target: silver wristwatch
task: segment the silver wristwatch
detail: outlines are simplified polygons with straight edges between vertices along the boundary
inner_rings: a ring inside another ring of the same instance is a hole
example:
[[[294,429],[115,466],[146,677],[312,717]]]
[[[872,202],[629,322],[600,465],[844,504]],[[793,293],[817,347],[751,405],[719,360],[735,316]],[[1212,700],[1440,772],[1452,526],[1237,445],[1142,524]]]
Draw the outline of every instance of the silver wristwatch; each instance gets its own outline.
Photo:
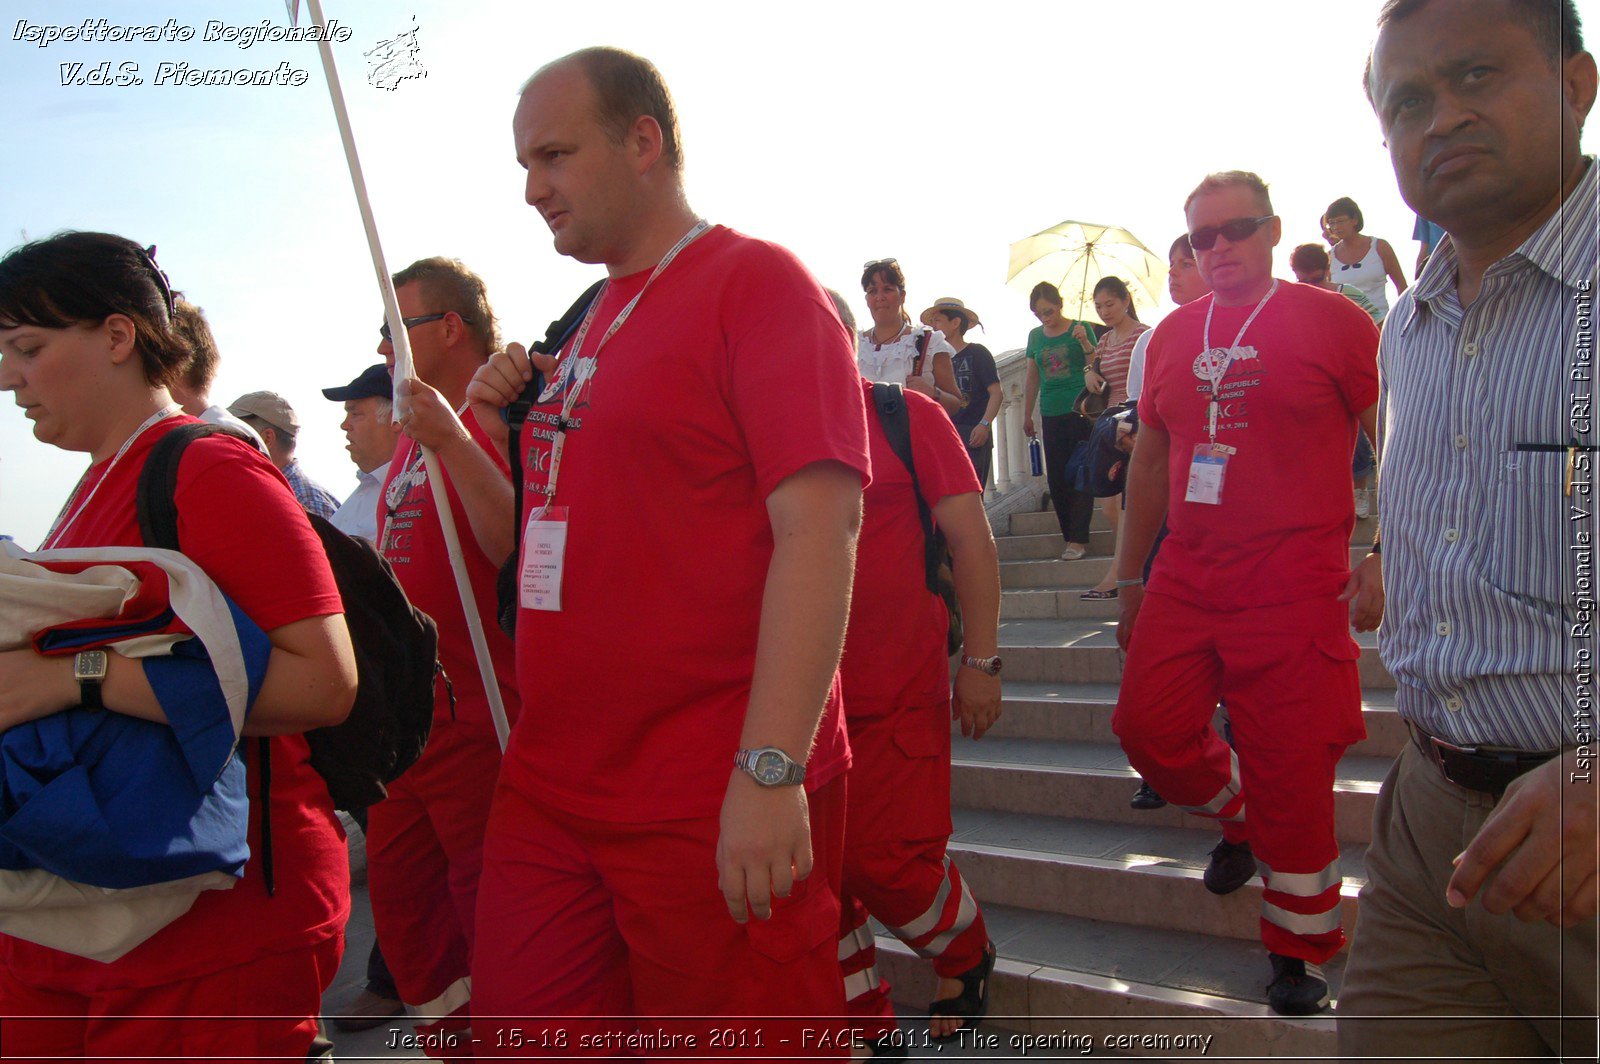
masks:
[[[974,669],[990,676],[997,676],[1001,673],[1002,659],[997,655],[992,657],[982,658],[963,656],[961,664]]]
[[[763,787],[774,787],[795,785],[803,782],[805,777],[805,765],[795,761],[776,746],[739,750],[735,758],[735,765]]]

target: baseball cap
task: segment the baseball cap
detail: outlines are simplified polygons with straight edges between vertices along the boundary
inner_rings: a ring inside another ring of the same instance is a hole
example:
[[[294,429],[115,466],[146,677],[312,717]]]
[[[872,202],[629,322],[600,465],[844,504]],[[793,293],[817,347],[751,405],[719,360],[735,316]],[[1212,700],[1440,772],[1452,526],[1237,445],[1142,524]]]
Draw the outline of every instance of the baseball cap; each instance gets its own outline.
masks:
[[[327,399],[338,402],[342,402],[368,398],[391,398],[393,390],[393,383],[389,372],[385,364],[379,363],[368,367],[346,386],[321,389],[322,393]]]

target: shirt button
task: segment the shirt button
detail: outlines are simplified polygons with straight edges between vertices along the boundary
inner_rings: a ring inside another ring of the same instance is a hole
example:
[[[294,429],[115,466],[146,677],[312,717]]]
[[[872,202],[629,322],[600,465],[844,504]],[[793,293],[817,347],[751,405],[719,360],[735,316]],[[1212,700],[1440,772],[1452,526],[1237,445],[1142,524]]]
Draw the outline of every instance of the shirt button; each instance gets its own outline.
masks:
[[[1446,530],[1445,535],[1446,542],[1454,543],[1458,541],[1460,537],[1459,530],[1452,528]]]
[[[1451,712],[1459,712],[1463,707],[1463,702],[1458,696],[1449,696],[1444,703],[1445,708]]]
[[[1463,450],[1467,448],[1468,444],[1468,438],[1463,434],[1458,434],[1453,438],[1454,446],[1459,450]]]
[[[1452,629],[1450,623],[1446,621],[1441,621],[1436,624],[1436,633],[1440,636],[1450,636]]]
[[[1468,357],[1475,357],[1479,352],[1479,346],[1474,342],[1469,342],[1463,345],[1463,353]]]

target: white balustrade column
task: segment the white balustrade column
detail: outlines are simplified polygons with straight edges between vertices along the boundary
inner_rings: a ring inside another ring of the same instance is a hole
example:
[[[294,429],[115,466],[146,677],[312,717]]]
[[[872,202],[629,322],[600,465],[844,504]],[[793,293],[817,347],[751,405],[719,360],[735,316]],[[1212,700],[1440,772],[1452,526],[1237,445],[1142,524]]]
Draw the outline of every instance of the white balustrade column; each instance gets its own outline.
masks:
[[[1008,454],[1009,429],[1005,411],[1008,405],[1004,401],[992,425],[993,440],[992,457],[993,467],[991,471],[990,489],[992,494],[1003,494],[1010,489],[1012,481],[1011,470]]]

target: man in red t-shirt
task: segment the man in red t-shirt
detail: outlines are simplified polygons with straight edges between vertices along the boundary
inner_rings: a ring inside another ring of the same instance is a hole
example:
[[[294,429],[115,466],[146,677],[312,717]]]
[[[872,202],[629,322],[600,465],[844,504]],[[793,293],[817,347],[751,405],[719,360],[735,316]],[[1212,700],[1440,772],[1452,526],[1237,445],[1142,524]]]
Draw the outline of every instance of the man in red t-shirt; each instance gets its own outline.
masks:
[[[510,530],[503,518],[511,499],[510,471],[465,404],[466,385],[500,341],[483,282],[458,260],[433,257],[415,262],[394,276],[397,301],[410,338],[416,377],[401,384],[402,430],[376,512],[380,547],[413,604],[436,620],[445,679],[436,684],[433,727],[424,754],[370,811],[367,847],[374,923],[401,998],[424,1017],[441,1017],[418,1031],[441,1034],[467,1026],[477,893],[485,828],[501,755],[421,448],[433,448],[443,473],[480,624],[485,632],[507,718],[515,719],[520,702],[512,684],[513,646],[495,622],[495,580],[500,561],[511,549]],[[386,328],[378,350],[393,371],[394,353]]]
[[[1371,630],[1382,617],[1382,586],[1375,555],[1351,574],[1347,549],[1355,518],[1347,478],[1358,422],[1375,438],[1377,330],[1369,317],[1340,295],[1272,278],[1272,250],[1282,235],[1264,184],[1256,175],[1236,171],[1208,176],[1185,205],[1191,245],[1214,294],[1176,310],[1153,332],[1139,411],[1142,430],[1130,465],[1127,524],[1119,574],[1122,610],[1118,639],[1129,652],[1114,727],[1133,766],[1172,803],[1222,822],[1224,841],[1214,851],[1204,881],[1215,894],[1238,889],[1260,868],[1265,878],[1261,931],[1273,965],[1268,1003],[1281,1014],[1314,1013],[1327,1002],[1327,983],[1318,967],[1344,944],[1338,909],[1341,880],[1333,828],[1333,774],[1345,746],[1364,737],[1355,645],[1347,629]],[[1138,574],[1164,512],[1169,529],[1145,591]],[[1210,726],[1219,697],[1227,703],[1237,756]]]
[[[852,754],[847,813],[839,955],[850,1015],[877,1020],[863,1031],[863,1040],[891,1050],[896,1023],[888,986],[877,977],[870,913],[932,964],[942,980],[929,1010],[932,1035],[940,1041],[975,1026],[986,1010],[994,953],[981,911],[946,850],[950,832],[951,679],[947,649],[948,616],[942,600],[927,587],[919,493],[949,543],[964,629],[963,663],[956,673],[954,709],[965,734],[979,739],[1000,714],[1000,659],[996,650],[1000,589],[997,557],[977,478],[964,442],[938,404],[910,391],[903,393],[915,478],[894,449],[874,403],[872,382],[864,380],[873,481],[865,492],[849,625],[840,669]]]
[[[661,75],[644,59],[613,49],[588,49],[543,67],[524,88],[512,126],[528,199],[551,228],[557,252],[607,267],[608,283],[558,359],[536,356],[542,384],[522,437],[527,493],[518,560],[517,670],[527,714],[513,732],[490,820],[478,919],[496,933],[480,943],[473,970],[477,1010],[503,1019],[475,1025],[479,1053],[844,1054],[838,1035],[819,1046],[815,1017],[838,1017],[844,1005],[836,951],[846,752],[835,675],[848,609],[852,553],[868,466],[864,411],[849,336],[819,285],[787,250],[699,221],[684,201],[676,120]],[[469,393],[487,424],[534,376],[525,352],[514,344],[478,374]]]

